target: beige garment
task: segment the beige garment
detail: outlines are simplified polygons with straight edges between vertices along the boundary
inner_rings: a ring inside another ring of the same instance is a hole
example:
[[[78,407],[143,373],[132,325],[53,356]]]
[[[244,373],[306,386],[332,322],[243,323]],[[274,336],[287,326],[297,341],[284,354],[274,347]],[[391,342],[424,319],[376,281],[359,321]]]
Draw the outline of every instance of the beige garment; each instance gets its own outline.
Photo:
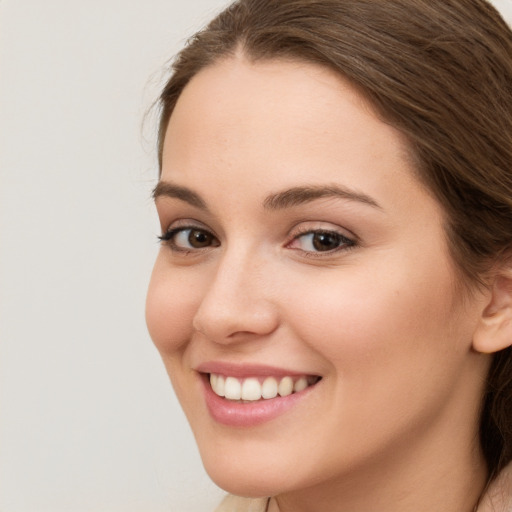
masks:
[[[483,498],[476,512],[512,512],[512,463],[510,463],[500,474],[496,480],[492,483]]]
[[[215,510],[215,512],[265,512],[267,507],[268,498],[262,498],[254,499],[238,497],[239,496],[228,495]]]
[[[512,462],[507,467],[491,485],[489,489],[482,499],[481,503],[476,512],[512,512]],[[251,499],[228,495],[214,512],[265,512],[267,507],[268,498]]]

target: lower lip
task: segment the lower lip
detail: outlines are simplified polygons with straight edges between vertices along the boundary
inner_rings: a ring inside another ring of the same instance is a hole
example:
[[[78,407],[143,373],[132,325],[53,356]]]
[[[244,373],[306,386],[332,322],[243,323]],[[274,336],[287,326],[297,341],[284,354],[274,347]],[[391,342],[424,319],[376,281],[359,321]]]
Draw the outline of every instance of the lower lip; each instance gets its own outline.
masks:
[[[308,395],[317,384],[310,386],[302,391],[283,397],[279,396],[273,399],[264,399],[247,403],[241,403],[225,399],[215,394],[210,385],[208,375],[202,375],[206,404],[210,414],[216,422],[233,427],[248,427],[255,426],[270,421],[279,416],[285,413],[292,408]]]

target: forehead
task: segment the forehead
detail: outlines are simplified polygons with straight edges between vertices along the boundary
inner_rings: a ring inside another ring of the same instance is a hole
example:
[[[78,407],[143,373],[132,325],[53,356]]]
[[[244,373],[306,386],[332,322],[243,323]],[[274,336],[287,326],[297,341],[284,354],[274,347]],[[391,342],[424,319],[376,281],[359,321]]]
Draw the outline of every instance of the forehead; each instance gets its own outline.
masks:
[[[238,54],[236,57],[224,59],[199,71],[190,81],[184,89],[178,100],[171,117],[171,122],[180,116],[181,110],[186,109],[186,115],[191,121],[193,113],[198,113],[204,123],[211,119],[218,123],[222,120],[227,124],[232,123],[241,126],[240,122],[249,114],[252,120],[271,120],[273,126],[281,113],[286,111],[289,120],[307,122],[310,115],[313,122],[313,117],[322,107],[333,108],[341,106],[339,101],[342,96],[347,103],[351,103],[358,109],[364,109],[373,116],[372,109],[362,96],[342,77],[327,67],[298,60],[271,59],[251,61]]]
[[[406,140],[397,130],[380,120],[364,98],[344,79],[326,67],[300,61],[271,60],[252,62],[240,57],[224,60],[204,69],[194,77],[184,90],[169,121],[163,151],[162,180],[182,181],[184,185],[216,186],[222,185],[236,193],[244,182],[250,183],[255,194],[261,181],[270,188],[278,189],[320,182],[331,183],[341,180],[347,185],[373,193],[377,192],[375,176],[387,175],[385,180],[380,179],[379,187],[392,187],[389,176],[394,175],[404,184],[414,180]]]

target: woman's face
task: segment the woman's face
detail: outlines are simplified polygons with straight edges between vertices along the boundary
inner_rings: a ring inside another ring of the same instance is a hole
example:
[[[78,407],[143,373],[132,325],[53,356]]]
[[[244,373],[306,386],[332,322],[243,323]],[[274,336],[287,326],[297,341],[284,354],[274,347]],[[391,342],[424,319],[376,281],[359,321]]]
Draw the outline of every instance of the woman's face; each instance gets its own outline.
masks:
[[[454,457],[471,443],[476,431],[478,405],[485,368],[480,358],[470,349],[482,302],[479,298],[463,302],[445,240],[441,207],[415,177],[403,138],[396,130],[379,120],[358,93],[337,75],[316,65],[285,61],[248,62],[235,57],[202,70],[184,90],[172,115],[165,138],[161,181],[154,193],[164,238],[151,279],[147,302],[147,324],[193,430],[207,471],[221,487],[241,495],[268,495],[349,478],[411,462],[433,464],[437,456]],[[216,391],[209,384],[212,373]]]

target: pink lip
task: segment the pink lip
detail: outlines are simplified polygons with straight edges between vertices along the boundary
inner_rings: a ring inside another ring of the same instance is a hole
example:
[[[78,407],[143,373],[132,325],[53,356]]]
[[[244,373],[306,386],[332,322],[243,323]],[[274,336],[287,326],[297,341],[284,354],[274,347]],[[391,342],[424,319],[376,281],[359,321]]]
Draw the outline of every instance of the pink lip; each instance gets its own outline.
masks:
[[[316,385],[310,386],[302,391],[283,397],[278,396],[273,399],[265,399],[248,403],[241,403],[220,397],[213,392],[209,382],[209,373],[213,373],[241,378],[249,376],[296,376],[305,374],[266,366],[252,365],[234,365],[223,363],[205,363],[196,369],[201,373],[201,378],[207,409],[214,420],[222,424],[233,427],[252,427],[269,421],[285,413],[307,397]]]
[[[195,370],[201,373],[211,373],[241,378],[262,376],[261,377],[273,376],[278,378],[286,376],[299,376],[306,375],[302,372],[298,372],[272,366],[253,364],[238,364],[222,362],[208,362],[200,364]]]

